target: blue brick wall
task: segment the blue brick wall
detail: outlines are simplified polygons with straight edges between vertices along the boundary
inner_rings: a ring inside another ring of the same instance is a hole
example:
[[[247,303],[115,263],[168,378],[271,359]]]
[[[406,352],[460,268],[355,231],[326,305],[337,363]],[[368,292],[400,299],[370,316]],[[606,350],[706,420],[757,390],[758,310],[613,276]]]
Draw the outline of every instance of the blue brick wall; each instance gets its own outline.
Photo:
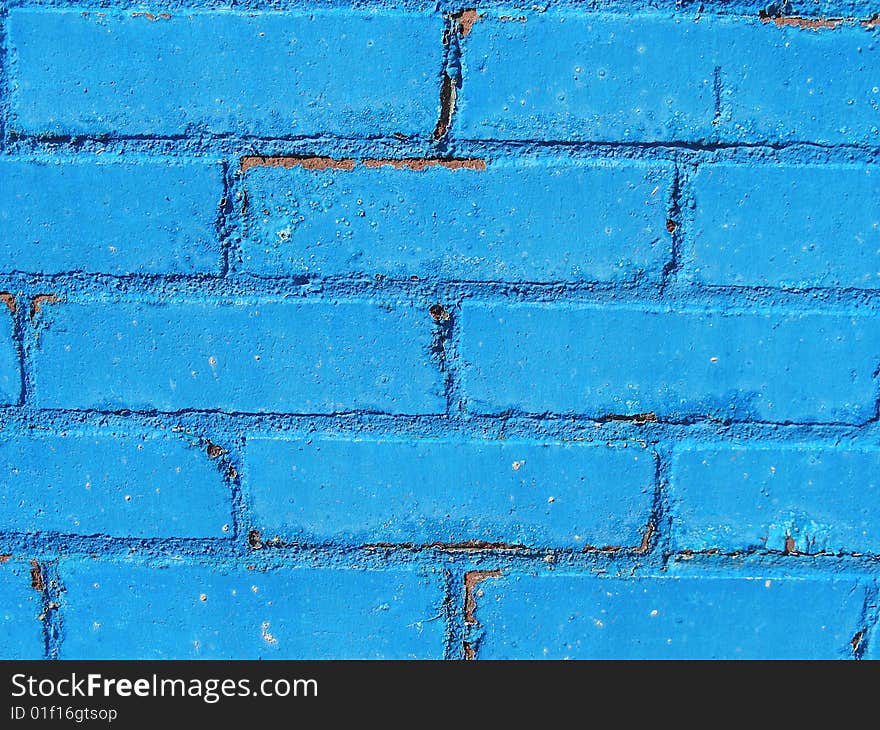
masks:
[[[120,1],[0,0],[0,658],[871,658],[880,656],[877,561],[880,529],[880,3],[825,0],[771,5],[761,1],[558,0],[541,7],[499,2],[253,0],[244,4],[191,0],[143,7]]]

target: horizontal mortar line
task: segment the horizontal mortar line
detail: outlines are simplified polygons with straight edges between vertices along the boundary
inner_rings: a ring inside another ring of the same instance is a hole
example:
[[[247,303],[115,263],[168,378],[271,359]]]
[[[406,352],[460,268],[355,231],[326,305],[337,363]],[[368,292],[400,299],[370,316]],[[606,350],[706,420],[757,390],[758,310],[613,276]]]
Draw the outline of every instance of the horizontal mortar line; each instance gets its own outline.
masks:
[[[670,556],[675,560],[685,562],[692,559],[696,556],[716,556],[724,558],[735,559],[764,556],[788,559],[806,559],[810,560],[818,558],[833,559],[863,559],[867,561],[880,561],[880,554],[868,552],[848,551],[839,552],[823,551],[812,552],[779,550],[756,548],[728,551],[712,548],[696,550],[678,550]]]
[[[380,410],[356,409],[334,412],[314,412],[239,411],[217,408],[186,408],[174,410],[123,408],[118,409],[41,407],[26,404],[0,406],[0,416],[36,423],[46,418],[78,420],[84,418],[158,418],[217,417],[255,421],[261,419],[291,419],[293,423],[306,419],[341,419],[380,418],[392,423],[409,423],[413,425],[456,426],[470,428],[501,423],[537,423],[544,424],[556,422],[572,423],[577,422],[596,427],[624,423],[646,431],[662,426],[679,427],[694,426],[731,427],[740,426],[774,428],[819,428],[858,429],[874,425],[878,419],[873,418],[857,423],[841,421],[785,421],[722,419],[707,415],[698,415],[676,419],[655,417],[647,420],[643,414],[610,414],[593,415],[581,412],[542,412],[510,411],[494,414],[480,413],[458,415],[453,417],[443,413],[401,414]]]
[[[239,466],[240,446],[231,446],[241,440],[272,439],[299,441],[315,439],[393,442],[415,438],[438,444],[464,443],[488,446],[500,443],[587,445],[591,447],[641,448],[655,452],[676,451],[685,440],[692,445],[765,446],[769,448],[844,448],[871,449],[880,446],[880,431],[875,423],[865,427],[762,426],[744,423],[720,427],[706,423],[688,426],[657,426],[647,431],[631,425],[609,427],[586,421],[551,424],[514,422],[510,421],[493,424],[479,421],[469,424],[376,420],[366,423],[320,418],[247,419],[230,415],[218,420],[193,418],[177,421],[144,422],[136,417],[107,419],[8,419],[0,439],[55,437],[64,434],[74,437],[101,437],[107,435],[148,438],[166,437],[197,441],[192,447],[203,448],[205,438],[236,453],[226,461]]]
[[[24,130],[8,131],[6,140],[9,144],[30,143],[37,145],[51,145],[68,144],[77,146],[90,145],[104,145],[117,142],[174,143],[183,142],[194,144],[201,142],[232,142],[244,145],[286,143],[331,143],[335,142],[364,143],[386,142],[398,146],[405,147],[405,143],[424,143],[430,147],[432,139],[428,131],[423,135],[403,135],[397,132],[359,134],[355,136],[325,132],[317,132],[298,134],[264,135],[252,134],[233,131],[215,132],[195,124],[189,131],[164,134],[93,132],[72,133],[32,132]]]
[[[207,549],[219,549],[226,550],[240,541],[232,534],[227,537],[220,537],[216,538],[176,536],[172,537],[130,536],[115,536],[104,533],[86,533],[67,532],[47,530],[21,531],[0,528],[0,541],[17,540],[45,540],[62,542],[66,543],[111,544],[126,546],[165,548],[170,546],[183,547],[199,547]]]
[[[242,272],[227,274],[114,274],[64,272],[56,274],[0,273],[0,291],[37,293],[37,289],[59,289],[66,300],[113,304],[126,302],[185,304],[214,303],[244,304],[278,300],[332,302],[366,296],[377,302],[384,296],[389,304],[398,304],[416,297],[444,296],[486,303],[518,303],[629,304],[654,306],[677,305],[689,311],[712,311],[722,307],[725,313],[778,312],[791,308],[793,314],[828,312],[859,315],[858,307],[877,307],[880,303],[880,290],[848,287],[810,287],[724,286],[678,281],[663,287],[662,282],[622,282],[584,281],[514,282],[456,279],[399,278],[358,275],[325,278],[299,275],[266,277]]]
[[[675,579],[706,577],[744,578],[749,577],[779,577],[789,579],[801,579],[828,576],[840,576],[842,572],[849,571],[860,576],[878,576],[877,558],[858,556],[826,556],[816,564],[809,556],[800,556],[801,560],[779,554],[759,554],[740,557],[731,557],[720,555],[696,555],[692,561],[674,561],[669,553],[658,557],[659,550],[655,550],[653,555],[644,556],[643,560],[635,559],[641,556],[617,559],[612,557],[590,560],[590,554],[567,554],[555,553],[556,560],[548,565],[545,561],[538,558],[529,558],[528,562],[536,569],[557,574],[565,574],[569,569],[581,570],[592,564],[607,571],[630,565],[639,572],[633,574],[620,572],[619,577],[651,577]],[[482,561],[484,565],[507,560],[513,563],[521,559],[515,554],[498,555]]]
[[[641,546],[617,546],[572,548],[550,544],[536,545],[471,540],[463,542],[434,542],[418,543],[402,541],[398,542],[351,543],[352,550],[377,551],[389,555],[404,553],[434,553],[480,555],[489,556],[514,553],[523,557],[545,556],[546,554],[575,556],[589,554],[599,554],[609,556],[644,556],[649,552]],[[321,548],[329,549],[333,547],[332,543],[301,541],[286,541],[276,536],[267,539],[257,538],[260,547],[251,546],[256,550],[282,551]]]
[[[88,153],[99,157],[127,144],[134,144],[134,151],[149,150],[149,145],[168,148],[163,155],[161,149],[151,156],[162,158],[170,151],[192,152],[192,159],[203,159],[206,153],[232,157],[282,156],[293,153],[286,145],[297,145],[296,156],[332,156],[335,152],[342,156],[369,159],[376,157],[376,145],[383,145],[382,157],[389,157],[388,149],[397,151],[402,158],[422,159],[455,156],[455,151],[462,147],[484,151],[490,165],[492,152],[525,152],[524,157],[539,157],[554,150],[603,157],[620,151],[675,154],[681,152],[712,153],[742,150],[759,153],[794,151],[824,152],[834,154],[873,156],[880,154],[880,146],[857,143],[826,143],[807,140],[769,141],[647,140],[578,140],[556,139],[458,138],[449,141],[450,153],[438,155],[436,144],[430,134],[402,139],[391,135],[364,135],[356,137],[326,134],[277,136],[252,136],[228,133],[215,134],[205,133],[170,135],[56,135],[18,133],[7,137],[4,156],[58,156],[59,152],[87,159]]]
[[[542,148],[566,150],[566,152],[582,150],[594,151],[635,150],[680,152],[678,151],[712,153],[733,150],[745,150],[759,152],[797,151],[804,150],[875,155],[880,153],[880,146],[857,143],[827,143],[804,140],[770,141],[749,142],[745,141],[669,140],[660,141],[636,140],[591,140],[545,139],[473,138],[455,138],[454,143],[455,148],[462,147],[491,150],[498,149],[510,151],[521,148],[531,151]]]
[[[607,579],[658,578],[672,579],[710,577],[737,579],[752,577],[775,577],[797,580],[835,575],[847,570],[860,577],[877,576],[876,559],[826,557],[819,572],[813,560],[792,560],[789,556],[755,555],[746,560],[714,555],[689,564],[685,572],[669,573],[669,563],[655,555],[611,554],[554,550],[525,555],[516,552],[462,553],[402,550],[390,556],[381,551],[356,548],[341,544],[295,551],[237,549],[224,551],[204,550],[187,552],[184,545],[174,542],[152,543],[121,539],[101,541],[86,540],[52,541],[41,544],[35,539],[20,543],[8,542],[0,533],[0,555],[44,561],[73,560],[131,564],[169,568],[191,566],[222,571],[240,570],[258,573],[292,569],[388,570],[446,566],[457,564],[470,568],[486,567],[514,572],[525,571],[547,575],[580,575]],[[739,568],[740,572],[730,572],[731,567]]]
[[[36,558],[40,560],[83,557],[153,564],[158,563],[179,565],[182,558],[196,564],[208,563],[210,567],[244,567],[250,570],[269,570],[290,567],[336,567],[344,560],[341,567],[352,567],[352,561],[361,561],[363,567],[393,567],[397,565],[445,565],[458,562],[476,565],[490,563],[544,569],[548,566],[565,567],[571,569],[585,568],[615,569],[628,573],[639,568],[662,570],[662,564],[658,559],[629,550],[610,552],[552,548],[523,551],[453,551],[400,549],[391,551],[342,543],[327,543],[287,550],[243,548],[241,544],[222,546],[230,549],[216,549],[216,545],[206,545],[197,540],[169,539],[106,538],[98,539],[74,536],[60,536],[47,533],[21,534],[20,540],[10,540],[7,535],[0,533],[0,556]]]

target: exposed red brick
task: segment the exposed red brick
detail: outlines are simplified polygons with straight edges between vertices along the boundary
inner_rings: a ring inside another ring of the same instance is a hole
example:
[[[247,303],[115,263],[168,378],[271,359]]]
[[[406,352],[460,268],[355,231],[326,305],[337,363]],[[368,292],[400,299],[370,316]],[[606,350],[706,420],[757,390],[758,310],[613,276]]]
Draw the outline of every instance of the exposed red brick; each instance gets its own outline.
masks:
[[[355,159],[339,159],[317,156],[243,156],[240,161],[240,168],[243,173],[254,167],[278,167],[285,168],[302,167],[308,170],[326,170],[330,169],[343,170],[352,170],[356,164]]]
[[[785,16],[783,17],[768,17],[762,18],[763,22],[767,23],[772,21],[777,27],[794,27],[802,29],[816,30],[825,29],[834,29],[841,25],[854,25],[857,19],[851,18],[807,18],[799,16]]]
[[[478,13],[476,9],[472,8],[468,8],[451,15],[451,17],[456,23],[456,27],[461,37],[466,37],[471,31],[475,23],[479,21],[483,16]]]
[[[500,551],[519,551],[528,550],[527,546],[520,544],[490,542],[478,540],[472,540],[463,542],[451,543],[436,542],[430,543],[415,543],[411,542],[401,543],[381,542],[364,544],[364,549],[394,549],[417,550],[437,550],[449,552],[477,552]]]
[[[56,303],[60,300],[55,294],[41,294],[31,298],[30,317],[33,318],[41,312],[43,306]]]
[[[655,531],[655,526],[653,522],[649,522],[646,526],[645,532],[644,532],[640,546],[633,551],[637,554],[642,555],[647,553],[650,547],[650,541]]]
[[[390,166],[396,169],[409,169],[415,171],[419,171],[438,166],[453,170],[465,169],[483,171],[487,168],[485,160],[476,158],[457,158],[453,159],[435,158],[409,158],[407,159],[372,159],[363,161],[364,166],[370,168],[376,168],[384,166]]]
[[[478,623],[475,616],[476,606],[476,602],[475,589],[478,584],[490,578],[501,577],[502,573],[500,570],[478,570],[466,572],[464,576],[465,594],[464,619],[466,623],[474,625]]]
[[[17,310],[17,304],[15,296],[11,293],[7,292],[0,292],[0,299],[7,307],[12,314],[15,314]]]
[[[30,562],[31,566],[30,574],[31,578],[31,585],[34,590],[41,592],[45,590],[45,582],[41,565],[39,564],[37,560],[32,559]]]

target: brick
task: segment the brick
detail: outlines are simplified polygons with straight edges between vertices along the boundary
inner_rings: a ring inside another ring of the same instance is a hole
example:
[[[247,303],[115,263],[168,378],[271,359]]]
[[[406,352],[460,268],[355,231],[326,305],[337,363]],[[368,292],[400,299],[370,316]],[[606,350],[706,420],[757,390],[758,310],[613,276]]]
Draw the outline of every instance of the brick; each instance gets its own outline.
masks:
[[[13,159],[0,161],[0,221],[5,235],[0,271],[54,274],[77,271],[120,275],[133,274],[166,274],[220,273],[222,261],[219,240],[215,229],[223,190],[222,172],[219,164],[171,163],[149,160],[122,163],[72,158],[47,161]]]
[[[15,404],[19,402],[21,394],[21,379],[19,355],[15,343],[14,323],[7,306],[0,309],[0,404]]]
[[[852,659],[851,639],[860,628],[865,592],[862,587],[844,581],[819,580],[688,577],[621,579],[554,574],[536,576],[514,575],[482,581],[475,615],[486,631],[478,649],[479,659]]]
[[[714,65],[703,25],[688,19],[638,15],[526,13],[526,22],[504,22],[488,11],[462,42],[462,83],[453,131],[460,137],[478,139],[531,139],[612,141],[627,140],[652,141],[693,140],[712,134],[714,113]]]
[[[0,558],[0,630],[0,655],[5,660],[35,660],[44,658],[44,648],[43,627],[40,617],[42,610],[42,592],[32,588],[30,575],[31,565],[29,561],[3,554]]]
[[[655,476],[654,454],[639,448],[612,448],[585,444],[411,440],[406,441],[254,438],[247,440],[245,480],[250,494],[251,518],[264,537],[278,535],[287,540],[321,542],[344,540],[358,544],[372,543],[459,544],[473,542],[516,544],[532,547],[639,546],[651,513]]]
[[[396,12],[324,11],[240,13],[230,12],[181,12],[152,22],[142,14],[118,11],[82,13],[78,10],[15,9],[9,15],[10,40],[18,63],[11,126],[19,132],[65,134],[173,135],[203,131],[214,134],[232,133],[265,136],[332,134],[359,136],[399,133],[422,134],[433,129],[438,113],[438,72],[441,62],[442,16]]]
[[[723,552],[766,550],[806,553],[880,553],[880,538],[875,534],[880,514],[880,450],[837,447],[832,448],[808,445],[762,446],[758,444],[742,446],[715,445],[682,449],[676,456],[670,496],[674,503],[674,543],[679,550],[700,550],[717,549]]]
[[[323,413],[364,410],[398,413],[438,413],[446,408],[440,370],[431,359],[431,343],[435,325],[427,311],[405,306],[390,308],[371,303],[281,302],[227,303],[61,303],[44,308],[45,322],[34,357],[35,398],[41,407],[176,411],[182,409],[218,410],[240,412]]]
[[[189,444],[176,438],[126,436],[108,433],[53,436],[15,435],[0,442],[0,471],[3,487],[0,491],[0,530],[31,534],[41,532],[128,537],[223,537],[223,526],[232,523],[231,493],[202,446]]]
[[[854,21],[831,29],[805,29],[740,18],[697,17],[675,18],[659,15],[547,13],[522,15],[526,22],[506,22],[487,11],[463,41],[463,78],[454,128],[457,135],[477,139],[699,142],[709,140],[750,143],[808,141],[826,144],[874,144],[880,123],[876,71],[880,49],[871,30]]]
[[[371,167],[359,163],[353,170],[274,166],[250,168],[246,174],[250,216],[248,233],[241,248],[245,269],[263,276],[291,275],[334,276],[352,274],[449,279],[471,281],[619,281],[641,277],[658,281],[671,254],[671,239],[666,226],[672,169],[663,166],[582,164],[564,160],[494,160],[422,165],[419,160]]]
[[[631,308],[552,305],[499,305],[474,303],[463,306],[461,347],[463,388],[470,412],[493,414],[509,411],[571,413],[595,416],[652,412],[660,419],[703,417],[774,422],[832,422],[863,423],[876,413],[874,373],[880,357],[880,322],[869,316],[805,313],[682,311],[641,311]]]
[[[827,144],[875,144],[880,126],[880,90],[876,71],[880,58],[876,33],[858,23],[843,23],[835,28],[814,30],[757,21],[719,20],[712,23],[719,29],[714,33],[716,64],[720,70],[720,114],[719,137],[733,141],[756,142],[781,142],[806,141]]]
[[[443,656],[445,623],[442,619],[442,576],[408,570],[280,569],[268,572],[177,564],[165,568],[131,564],[69,559],[58,568],[65,586],[63,605],[65,638],[60,650],[63,659],[439,659]]]
[[[794,287],[848,287],[870,289],[880,286],[880,176],[869,166],[790,166],[744,165],[714,165],[702,168],[694,179],[695,207],[692,236],[694,279],[708,284],[746,286]]]

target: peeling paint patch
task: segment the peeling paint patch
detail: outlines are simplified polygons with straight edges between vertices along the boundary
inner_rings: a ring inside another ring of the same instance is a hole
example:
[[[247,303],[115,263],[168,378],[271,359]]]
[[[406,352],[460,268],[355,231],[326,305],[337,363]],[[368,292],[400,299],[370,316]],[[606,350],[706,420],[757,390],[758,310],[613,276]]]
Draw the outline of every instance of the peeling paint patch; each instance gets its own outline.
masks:
[[[464,620],[466,624],[476,625],[479,623],[476,618],[475,614],[477,605],[476,601],[477,597],[476,585],[488,579],[502,577],[502,570],[477,570],[467,572],[464,577],[465,594],[464,615]]]
[[[301,167],[305,169],[318,171],[329,170],[353,170],[357,162],[352,159],[338,159],[320,156],[243,156],[240,160],[240,169],[242,173],[254,167],[278,167],[287,169],[295,167]]]

